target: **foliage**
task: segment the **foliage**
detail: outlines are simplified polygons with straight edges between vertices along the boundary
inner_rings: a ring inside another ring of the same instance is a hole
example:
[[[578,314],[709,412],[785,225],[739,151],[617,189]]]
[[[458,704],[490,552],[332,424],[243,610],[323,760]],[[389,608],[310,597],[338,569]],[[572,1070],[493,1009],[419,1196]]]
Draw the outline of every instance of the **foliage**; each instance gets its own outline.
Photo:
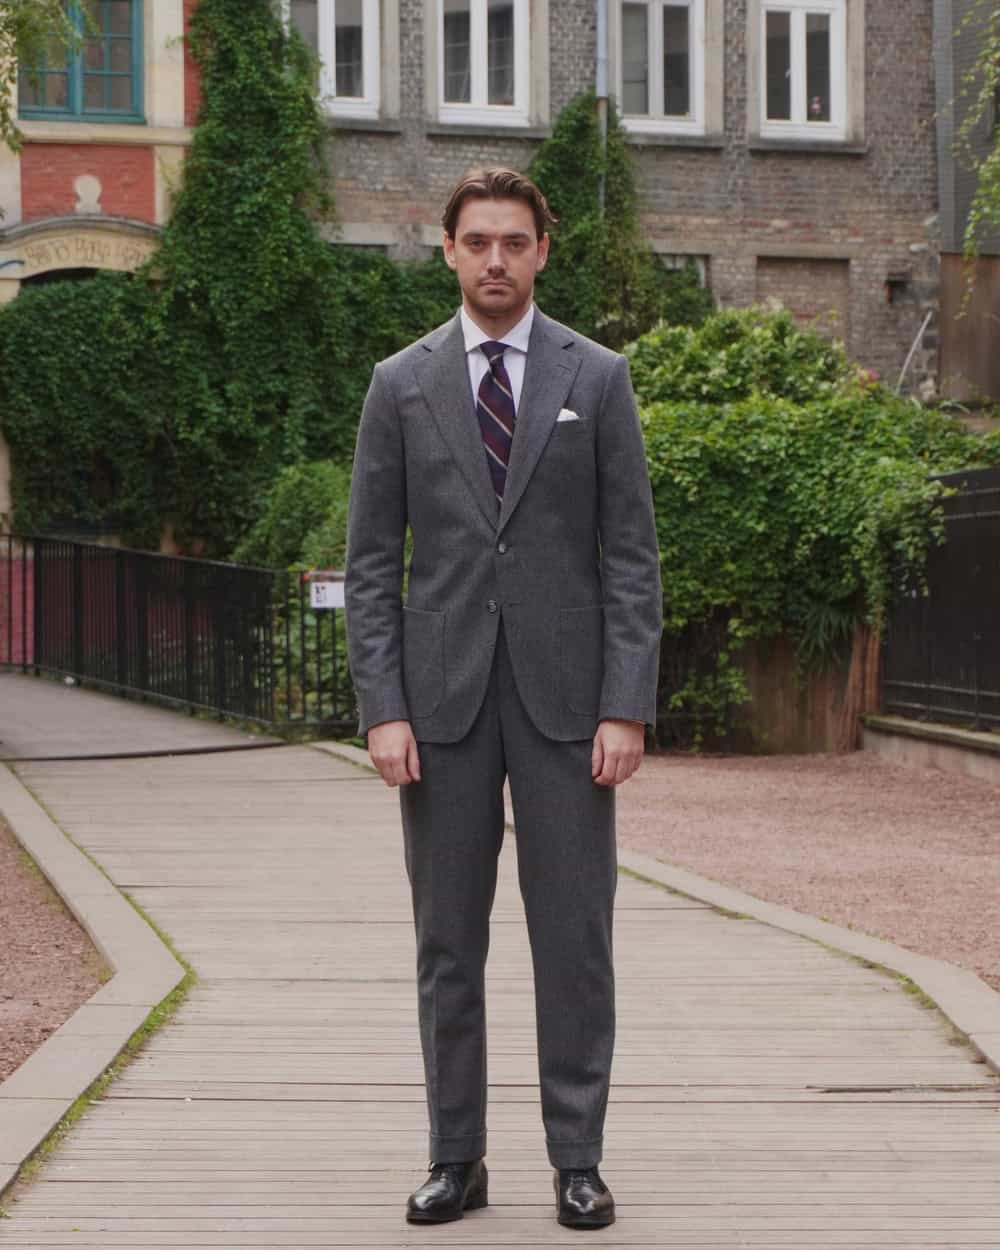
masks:
[[[145,327],[157,297],[149,284],[112,272],[79,282],[59,282],[26,289],[0,315],[0,387],[4,433],[12,449],[12,499],[19,529],[38,532],[56,520],[68,518],[91,523],[114,518],[139,545],[159,546],[160,449],[159,410],[169,391],[169,377],[154,368]]]
[[[16,153],[22,149],[23,141],[15,119],[15,98],[18,72],[31,74],[31,68],[40,65],[46,55],[77,48],[80,36],[62,0],[0,0],[0,142]]]
[[[680,287],[686,298],[673,300],[674,310],[683,309],[683,315],[697,321],[707,313],[711,301],[705,292],[697,303],[691,298],[689,274],[679,280],[658,263],[641,232],[633,168],[614,105],[609,108],[606,147],[602,144],[594,94],[585,92],[571,101],[558,117],[551,136],[543,143],[527,171],[545,195],[560,223],[552,230],[552,249],[547,267],[537,279],[537,300],[547,313],[584,334],[616,348],[655,324],[667,311],[676,288]],[[602,173],[605,179],[605,212],[600,212],[599,191]]]
[[[959,150],[975,175],[976,185],[964,230],[964,253],[969,260],[975,257],[982,239],[990,230],[1000,227],[1000,127],[996,121],[996,112],[1000,98],[1000,4],[995,0],[975,0],[960,25],[960,33],[973,33],[976,49],[974,64],[963,76],[962,86],[966,109],[957,137]],[[981,137],[984,127],[992,131],[984,144]]]
[[[850,638],[857,620],[879,623],[897,581],[919,578],[928,545],[941,536],[940,486],[929,475],[980,463],[1000,463],[1000,439],[979,439],[945,414],[896,398],[861,375],[851,376],[841,353],[794,331],[784,314],[753,313],[716,315],[697,334],[656,330],[628,349],[637,380],[656,512],[665,596],[665,631],[690,658],[684,673],[673,675],[663,696],[671,710],[694,713],[699,735],[709,721],[718,728],[747,695],[738,657],[746,640],[788,632],[794,640],[800,670],[827,660]]]
[[[797,327],[788,311],[770,312],[758,307],[718,312],[699,327],[661,325],[626,347],[634,388],[641,403],[659,400],[718,403],[745,398],[756,392],[805,403],[837,390],[854,371],[841,345],[829,341],[810,329]]]
[[[323,547],[334,559],[322,562],[325,567],[343,567],[343,542],[346,531],[347,506],[350,483],[350,468],[346,465],[330,461],[315,461],[288,466],[279,475],[269,491],[257,521],[231,555],[236,562],[281,568],[301,562],[317,567],[321,562],[307,559],[306,548],[315,548],[314,531],[321,527],[324,532]]]
[[[0,313],[0,418],[12,451],[17,526],[39,530],[61,518],[114,524],[132,544],[156,547],[165,521],[186,550],[225,554],[255,522],[264,496],[283,467],[305,459],[348,458],[373,364],[452,314],[457,300],[454,277],[441,260],[400,266],[381,255],[324,243],[314,220],[333,213],[323,153],[329,132],[313,92],[313,58],[295,32],[286,35],[268,0],[202,0],[192,27],[192,47],[203,69],[203,107],[181,186],[160,249],[143,271],[29,288]]]

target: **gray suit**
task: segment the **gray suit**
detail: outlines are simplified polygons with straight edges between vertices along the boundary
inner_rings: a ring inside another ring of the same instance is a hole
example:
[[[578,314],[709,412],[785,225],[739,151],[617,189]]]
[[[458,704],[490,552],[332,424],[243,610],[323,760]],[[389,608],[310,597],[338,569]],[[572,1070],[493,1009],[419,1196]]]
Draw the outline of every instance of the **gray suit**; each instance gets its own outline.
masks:
[[[470,385],[459,316],[375,368],[358,431],[349,510],[346,597],[349,661],[361,711],[359,733],[387,720],[409,720],[419,745],[423,780],[399,788],[407,869],[413,893],[421,1031],[431,1125],[430,1156],[439,1161],[474,1158],[485,1152],[486,1083],[483,978],[497,858],[503,835],[502,784],[510,776],[521,882],[534,960],[542,1102],[549,1156],[554,1166],[587,1166],[600,1158],[614,1030],[611,930],[616,871],[613,790],[591,780],[590,747],[600,719],[625,718],[654,725],[662,597],[651,489],[626,360],[535,310],[502,507],[494,494]],[[414,535],[406,604],[400,600],[406,525]],[[563,408],[579,419],[556,420]]]

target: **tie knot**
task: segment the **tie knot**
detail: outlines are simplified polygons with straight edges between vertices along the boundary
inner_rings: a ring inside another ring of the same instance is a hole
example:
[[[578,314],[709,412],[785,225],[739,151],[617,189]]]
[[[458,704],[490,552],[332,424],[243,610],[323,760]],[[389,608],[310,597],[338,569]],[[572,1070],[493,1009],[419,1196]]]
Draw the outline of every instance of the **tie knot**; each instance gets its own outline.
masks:
[[[503,342],[497,341],[485,341],[480,344],[481,349],[486,356],[491,368],[502,358],[509,345]]]

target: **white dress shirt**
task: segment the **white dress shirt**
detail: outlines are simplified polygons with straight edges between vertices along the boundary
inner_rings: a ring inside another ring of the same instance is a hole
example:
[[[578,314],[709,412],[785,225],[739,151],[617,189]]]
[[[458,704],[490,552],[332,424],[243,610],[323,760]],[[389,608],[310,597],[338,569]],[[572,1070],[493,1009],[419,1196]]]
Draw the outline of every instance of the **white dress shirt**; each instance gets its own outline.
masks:
[[[519,322],[499,340],[508,345],[509,349],[504,353],[503,362],[510,380],[516,415],[518,411],[524,376],[526,357],[534,313],[533,303]],[[480,384],[489,367],[486,355],[480,348],[481,343],[493,340],[491,335],[481,329],[468,314],[463,305],[460,311],[473,403],[476,404]]]

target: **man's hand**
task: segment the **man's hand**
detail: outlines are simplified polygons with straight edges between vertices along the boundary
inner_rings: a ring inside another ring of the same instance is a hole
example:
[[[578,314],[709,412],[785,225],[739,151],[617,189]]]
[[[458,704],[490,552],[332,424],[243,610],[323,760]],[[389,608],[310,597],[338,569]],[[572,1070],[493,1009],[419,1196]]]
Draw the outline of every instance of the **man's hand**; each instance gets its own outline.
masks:
[[[592,756],[592,779],[599,785],[617,785],[631,777],[640,765],[644,752],[644,722],[620,719],[601,720],[595,735]]]
[[[380,723],[368,731],[368,746],[370,757],[386,784],[390,786],[405,785],[421,779],[417,744],[409,721],[398,720]]]

